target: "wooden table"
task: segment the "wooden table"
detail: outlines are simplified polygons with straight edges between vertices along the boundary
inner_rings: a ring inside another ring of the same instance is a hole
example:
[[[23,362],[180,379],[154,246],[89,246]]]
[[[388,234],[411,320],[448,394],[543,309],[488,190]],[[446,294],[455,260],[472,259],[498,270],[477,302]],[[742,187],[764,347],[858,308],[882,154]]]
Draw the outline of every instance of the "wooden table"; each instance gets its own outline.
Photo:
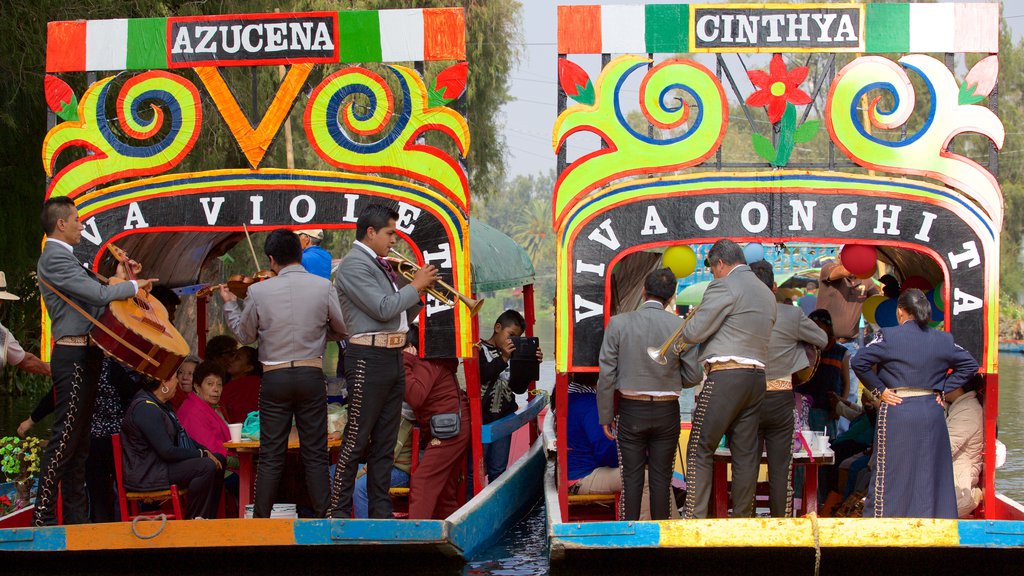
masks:
[[[836,459],[834,453],[830,448],[822,452],[814,452],[810,454],[805,451],[793,453],[793,465],[801,467],[805,470],[802,502],[804,513],[817,510],[818,472],[819,465],[832,465]],[[724,518],[728,516],[729,499],[728,478],[728,465],[732,462],[730,449],[726,448],[720,448],[714,453],[713,484],[712,494],[715,517]],[[761,463],[767,464],[767,455],[762,452]]]
[[[256,440],[246,440],[239,442],[227,442],[223,444],[227,450],[236,452],[239,458],[239,507],[239,518],[244,518],[247,505],[251,504],[253,496],[254,460],[260,449],[260,442]],[[287,451],[297,451],[300,445],[297,436],[294,432],[289,438]],[[341,444],[341,439],[333,440],[329,439],[327,446],[329,450],[339,448]]]

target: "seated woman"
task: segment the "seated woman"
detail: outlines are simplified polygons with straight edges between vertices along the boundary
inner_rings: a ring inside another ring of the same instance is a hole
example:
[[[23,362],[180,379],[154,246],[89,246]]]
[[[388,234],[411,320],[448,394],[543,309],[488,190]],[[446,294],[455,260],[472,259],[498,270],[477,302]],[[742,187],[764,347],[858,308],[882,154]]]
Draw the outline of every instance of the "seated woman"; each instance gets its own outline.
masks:
[[[223,415],[229,423],[243,423],[250,412],[257,411],[259,407],[259,395],[261,383],[262,365],[259,361],[257,349],[246,346],[237,349],[228,369],[229,380],[225,381],[223,393],[221,397],[221,406]]]
[[[177,411],[193,391],[193,377],[196,366],[200,363],[199,358],[190,354],[182,363],[179,367],[176,374],[178,385],[177,392],[171,400],[172,406]]]
[[[186,518],[215,518],[223,481],[224,457],[214,453],[192,440],[184,430],[174,413],[169,402],[177,390],[177,380],[173,378],[165,383],[148,379],[127,408],[121,430],[125,489],[133,491],[148,491],[165,490],[172,484],[188,490]]]
[[[179,420],[189,436],[199,443],[209,447],[210,452],[228,457],[223,443],[230,441],[230,434],[226,420],[219,407],[224,381],[226,374],[219,364],[208,361],[198,365],[195,371],[195,393],[189,395],[177,412]]]

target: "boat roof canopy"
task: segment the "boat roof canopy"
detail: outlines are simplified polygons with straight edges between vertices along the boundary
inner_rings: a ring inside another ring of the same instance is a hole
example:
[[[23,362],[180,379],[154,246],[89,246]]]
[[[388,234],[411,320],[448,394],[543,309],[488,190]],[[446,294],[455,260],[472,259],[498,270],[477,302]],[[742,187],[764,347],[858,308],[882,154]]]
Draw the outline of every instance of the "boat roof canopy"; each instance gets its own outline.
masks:
[[[517,287],[533,283],[535,274],[534,267],[527,252],[509,236],[493,227],[475,218],[470,218],[472,288],[476,292],[487,292]]]

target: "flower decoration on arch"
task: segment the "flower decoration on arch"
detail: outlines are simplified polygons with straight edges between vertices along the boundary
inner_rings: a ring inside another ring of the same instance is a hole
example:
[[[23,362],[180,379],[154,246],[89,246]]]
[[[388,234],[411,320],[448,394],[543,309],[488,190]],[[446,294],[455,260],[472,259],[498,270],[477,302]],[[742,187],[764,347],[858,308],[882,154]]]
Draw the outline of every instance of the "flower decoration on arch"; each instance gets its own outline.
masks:
[[[757,70],[748,70],[748,76],[756,89],[746,100],[746,104],[752,106],[767,107],[769,121],[773,124],[779,124],[779,136],[777,146],[761,134],[756,133],[752,135],[754,149],[759,155],[774,166],[781,167],[787,164],[796,143],[811,141],[819,127],[819,120],[810,120],[797,127],[795,106],[811,104],[812,98],[798,86],[807,78],[808,70],[807,66],[788,69],[781,55],[775,53],[770,63],[768,72]]]

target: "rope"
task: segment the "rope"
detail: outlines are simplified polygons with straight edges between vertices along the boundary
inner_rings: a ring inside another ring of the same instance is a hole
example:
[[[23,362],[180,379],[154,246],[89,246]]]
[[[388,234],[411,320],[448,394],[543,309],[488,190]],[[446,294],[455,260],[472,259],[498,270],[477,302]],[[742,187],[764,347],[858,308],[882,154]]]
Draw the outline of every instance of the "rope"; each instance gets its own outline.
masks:
[[[819,576],[820,572],[821,558],[820,535],[819,531],[818,516],[815,512],[811,512],[805,516],[810,519],[812,524],[812,531],[815,553],[814,576]]]
[[[167,524],[167,518],[166,514],[162,513],[157,517],[138,516],[133,519],[131,525],[131,530],[134,536],[142,540],[147,540],[152,539],[161,534]],[[152,520],[161,520],[161,525],[152,535],[141,535],[137,530],[137,523],[143,520],[147,521]]]

